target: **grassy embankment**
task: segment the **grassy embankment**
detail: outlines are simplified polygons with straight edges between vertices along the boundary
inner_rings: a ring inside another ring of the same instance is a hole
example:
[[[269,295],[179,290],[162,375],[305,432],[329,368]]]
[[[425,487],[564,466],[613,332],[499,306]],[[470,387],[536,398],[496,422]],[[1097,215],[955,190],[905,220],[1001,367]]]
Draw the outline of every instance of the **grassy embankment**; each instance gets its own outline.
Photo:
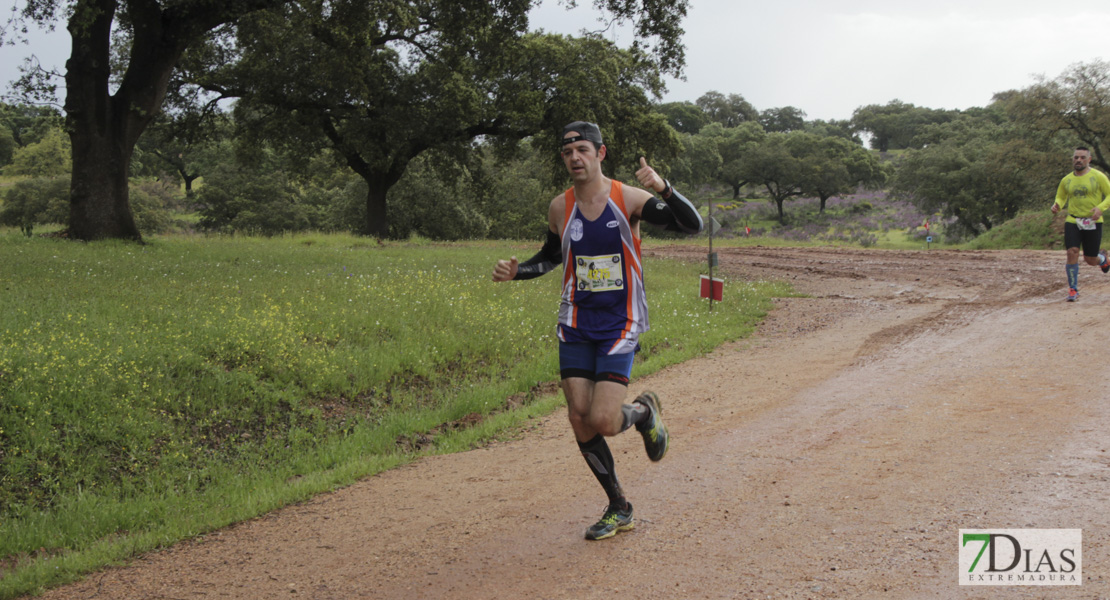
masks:
[[[1012,249],[1062,249],[1064,240],[1063,235],[1063,225],[1065,221],[1065,214],[1053,215],[1047,210],[1029,211],[1018,213],[1015,217],[983,234],[963,246],[968,249],[985,250]]]
[[[0,490],[0,598],[9,598],[76,578],[95,569],[343,485],[426,454],[459,451],[518,431],[528,420],[555,409],[562,399],[552,390],[558,368],[553,324],[559,285],[557,276],[500,285],[488,280],[494,259],[512,254],[531,256],[535,243],[385,244],[343,235],[306,235],[273,239],[154,237],[145,245],[111,242],[85,244],[21,235],[9,229],[0,236]],[[724,301],[711,313],[696,292],[700,266],[650,259],[647,268],[653,327],[633,371],[638,377],[748,334],[770,306],[769,298],[791,293],[785,286],[761,282],[727,281]]]

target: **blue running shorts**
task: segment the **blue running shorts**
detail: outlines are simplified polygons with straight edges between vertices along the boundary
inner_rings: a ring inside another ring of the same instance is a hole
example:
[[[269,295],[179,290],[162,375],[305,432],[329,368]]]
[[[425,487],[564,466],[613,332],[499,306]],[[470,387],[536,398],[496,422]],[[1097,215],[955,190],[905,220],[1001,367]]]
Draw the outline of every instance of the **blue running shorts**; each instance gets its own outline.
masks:
[[[605,350],[612,346],[612,342],[604,343],[580,342],[559,342],[560,374],[562,379],[573,378],[583,378],[595,381],[610,381],[628,386],[635,352],[609,355]]]

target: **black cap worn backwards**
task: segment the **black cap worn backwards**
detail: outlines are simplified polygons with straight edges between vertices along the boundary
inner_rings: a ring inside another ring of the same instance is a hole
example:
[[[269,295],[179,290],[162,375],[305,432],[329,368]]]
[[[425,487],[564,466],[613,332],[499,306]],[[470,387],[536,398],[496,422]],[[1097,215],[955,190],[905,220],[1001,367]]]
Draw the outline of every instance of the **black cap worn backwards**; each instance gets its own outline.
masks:
[[[596,124],[583,121],[575,121],[565,126],[563,132],[564,137],[561,143],[564,145],[584,140],[599,144],[603,144],[602,136],[599,128]],[[579,134],[569,138],[564,136],[572,132]]]

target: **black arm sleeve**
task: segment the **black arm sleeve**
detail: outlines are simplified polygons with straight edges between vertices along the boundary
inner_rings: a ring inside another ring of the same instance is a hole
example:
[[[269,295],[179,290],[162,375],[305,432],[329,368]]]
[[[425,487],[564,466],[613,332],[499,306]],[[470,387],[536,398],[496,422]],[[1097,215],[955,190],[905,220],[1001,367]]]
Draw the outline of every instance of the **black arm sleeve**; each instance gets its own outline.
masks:
[[[555,233],[548,230],[546,240],[540,251],[531,258],[518,265],[518,271],[514,279],[519,280],[531,279],[549,272],[562,262],[561,245],[560,237]]]
[[[691,202],[675,190],[668,182],[667,187],[663,192],[664,200],[650,198],[641,210],[643,220],[654,225],[662,226],[667,230],[683,232],[689,234],[696,234],[701,232],[704,226],[701,216]]]

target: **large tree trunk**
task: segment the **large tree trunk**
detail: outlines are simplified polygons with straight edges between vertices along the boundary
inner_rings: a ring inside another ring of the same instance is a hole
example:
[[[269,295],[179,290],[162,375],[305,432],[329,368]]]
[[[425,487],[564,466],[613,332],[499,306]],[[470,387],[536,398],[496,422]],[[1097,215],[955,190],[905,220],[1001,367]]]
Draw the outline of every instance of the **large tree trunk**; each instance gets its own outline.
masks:
[[[350,168],[366,182],[368,188],[366,221],[360,232],[364,235],[382,238],[389,237],[389,221],[387,201],[388,192],[402,177],[412,156],[394,156],[387,170],[373,167],[362,157],[356,146],[347,142],[330,117],[322,114],[318,121],[333,147],[345,160]],[[412,154],[419,154],[419,149]]]
[[[111,26],[117,6],[113,0],[94,0],[90,2],[79,2],[69,25],[72,41],[71,57],[67,62],[65,109],[68,129],[71,137],[73,162],[71,180],[69,232],[72,237],[84,240],[108,238],[142,239],[130,211],[127,184],[132,145],[127,144],[123,130],[126,120],[121,118],[119,106],[108,93],[110,71],[109,52]]]
[[[374,185],[373,181],[367,180],[369,187],[367,202],[367,219],[363,231],[365,235],[382,238],[388,237],[389,228],[387,204],[386,202],[388,187],[380,185]]]
[[[69,235],[74,238],[84,240],[115,238],[141,240],[141,235],[133,217],[129,202],[128,171],[131,155],[131,147],[120,143],[115,127],[109,123],[106,131],[98,132],[95,127],[72,127],[73,162],[70,197]]]
[[[199,173],[188,174],[184,168],[179,171],[184,181],[186,199],[192,200],[194,196],[193,182],[201,177]]]
[[[367,168],[355,169],[358,174],[362,176],[368,185],[367,208],[367,220],[362,232],[365,235],[381,238],[389,238],[389,220],[387,202],[388,191],[401,179],[409,160],[395,161],[390,173],[375,173]],[[349,158],[348,165],[353,162]],[[365,162],[360,163],[365,167]]]
[[[166,92],[171,71],[184,50],[184,40],[173,31],[168,31],[163,21],[134,8],[134,39],[128,68],[116,93],[110,95],[110,36],[118,5],[116,0],[85,0],[77,3],[68,28],[72,38],[71,55],[66,65],[66,118],[72,144],[73,164],[71,184],[69,233],[71,237],[84,240],[111,238],[142,240],[130,207],[128,185],[130,161],[138,137],[159,111]]]

